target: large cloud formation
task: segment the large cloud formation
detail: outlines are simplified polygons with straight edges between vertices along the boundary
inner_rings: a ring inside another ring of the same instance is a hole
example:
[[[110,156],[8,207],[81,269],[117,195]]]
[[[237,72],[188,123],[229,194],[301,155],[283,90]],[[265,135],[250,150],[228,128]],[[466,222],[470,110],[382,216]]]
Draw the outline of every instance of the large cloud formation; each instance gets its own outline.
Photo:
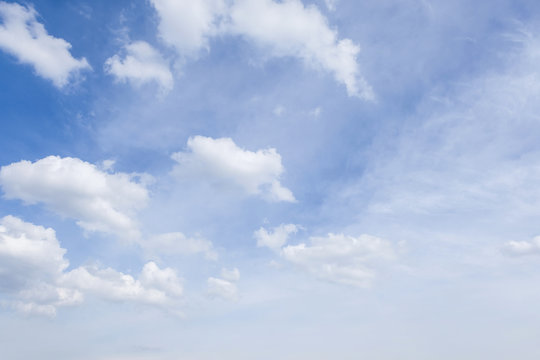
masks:
[[[180,56],[196,56],[203,49],[209,49],[209,40],[218,35],[234,35],[244,38],[264,50],[266,54],[275,57],[294,57],[303,61],[307,66],[332,73],[335,79],[346,87],[348,94],[368,100],[374,100],[373,91],[362,75],[356,58],[361,48],[349,39],[340,39],[337,31],[330,27],[326,18],[315,5],[306,6],[299,0],[288,0],[279,2],[271,0],[237,0],[230,2],[219,0],[190,1],[186,0],[150,0],[159,17],[159,34],[164,43],[174,48]]]
[[[54,316],[58,307],[78,305],[84,301],[85,296],[92,296],[100,299],[114,301],[128,301],[151,305],[176,312],[179,300],[182,295],[182,286],[181,281],[172,268],[161,269],[153,262],[146,263],[137,279],[132,276],[110,268],[102,268],[95,266],[78,267],[70,271],[66,271],[70,263],[64,257],[66,250],[60,246],[54,230],[29,223],[13,216],[7,216],[0,219],[0,292],[9,305],[18,310],[27,313]]]
[[[63,158],[56,156],[50,156],[35,162],[23,161],[0,167],[0,184],[7,199],[19,199],[29,204],[41,203],[46,205],[49,209],[63,216],[76,219],[78,225],[87,231],[98,231],[115,234],[123,238],[139,238],[139,230],[133,217],[134,213],[146,205],[148,198],[148,192],[144,185],[133,180],[133,176],[123,173],[110,174],[99,169],[94,165],[76,158]]]

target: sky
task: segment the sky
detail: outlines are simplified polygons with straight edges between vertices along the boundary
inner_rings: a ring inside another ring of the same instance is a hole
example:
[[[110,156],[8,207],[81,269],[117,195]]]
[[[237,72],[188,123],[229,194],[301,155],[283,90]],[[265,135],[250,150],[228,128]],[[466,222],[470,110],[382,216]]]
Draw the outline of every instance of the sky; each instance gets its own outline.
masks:
[[[532,0],[446,1],[424,0],[116,0],[60,0],[0,1],[0,358],[10,360],[229,360],[256,359],[325,360],[538,359],[540,272],[540,3]]]

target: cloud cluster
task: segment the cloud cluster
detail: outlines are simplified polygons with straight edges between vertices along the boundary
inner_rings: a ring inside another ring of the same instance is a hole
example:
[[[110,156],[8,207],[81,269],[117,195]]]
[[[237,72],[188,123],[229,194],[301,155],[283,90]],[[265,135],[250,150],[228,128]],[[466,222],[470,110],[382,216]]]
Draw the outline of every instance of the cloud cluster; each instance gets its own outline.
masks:
[[[373,91],[361,74],[356,57],[361,48],[349,39],[339,39],[338,32],[330,27],[326,18],[314,5],[306,6],[299,0],[276,1],[272,0],[237,0],[230,2],[219,0],[190,1],[186,0],[150,0],[159,17],[159,33],[162,40],[167,44],[175,48],[180,56],[192,56],[199,53],[202,49],[209,49],[209,39],[219,35],[232,35],[244,38],[274,57],[294,57],[303,61],[307,66],[332,73],[337,81],[346,86],[349,95],[369,100],[374,98]]]
[[[174,83],[173,76],[169,68],[169,64],[155,48],[143,41],[138,41],[125,45],[123,57],[118,53],[105,61],[105,71],[109,74],[114,76],[119,82],[128,82],[137,87],[149,82],[154,82],[158,84],[164,94],[172,90]]]
[[[189,139],[187,143],[188,151],[173,153],[172,158],[178,163],[173,171],[177,176],[196,175],[202,178],[206,177],[235,185],[245,190],[248,194],[259,195],[270,201],[296,202],[295,198],[291,191],[281,185],[280,178],[284,171],[280,156],[274,148],[252,151],[246,150],[239,147],[229,138],[220,138],[216,139],[200,136],[196,136]]]
[[[90,66],[85,58],[77,59],[72,56],[70,52],[71,44],[63,39],[50,36],[44,26],[37,21],[37,12],[31,7],[27,7],[14,3],[0,2],[0,49],[14,56],[22,63],[31,65],[39,76],[52,81],[55,86],[60,88],[66,86],[70,80],[82,70],[90,69]]]
[[[369,285],[374,275],[372,267],[376,262],[392,260],[396,255],[391,243],[380,238],[364,234],[357,237],[348,236],[341,234],[329,234],[325,237],[310,237],[308,244],[304,243],[284,246],[288,240],[290,234],[296,233],[298,226],[291,224],[279,226],[270,231],[262,228],[255,232],[254,236],[259,246],[266,246],[273,250],[278,251],[281,258],[307,271],[320,279],[343,284],[362,287]]]
[[[58,307],[81,304],[87,295],[110,301],[128,301],[157,306],[175,311],[182,293],[182,283],[172,268],[160,269],[153,261],[145,264],[138,279],[113,269],[94,266],[84,266],[68,271],[69,262],[64,257],[66,250],[61,247],[53,229],[37,226],[12,216],[6,216],[0,220],[0,293],[8,295],[8,304],[18,310],[27,313],[54,316]]]
[[[7,199],[19,199],[28,204],[34,204],[41,203],[51,210],[63,216],[76,219],[78,225],[89,232],[98,231],[115,234],[126,239],[139,238],[139,231],[136,223],[133,218],[134,213],[146,205],[148,198],[148,192],[144,185],[134,181],[133,176],[122,173],[109,174],[100,170],[94,165],[76,158],[63,158],[56,156],[50,156],[35,162],[23,161],[0,167],[0,184]]]

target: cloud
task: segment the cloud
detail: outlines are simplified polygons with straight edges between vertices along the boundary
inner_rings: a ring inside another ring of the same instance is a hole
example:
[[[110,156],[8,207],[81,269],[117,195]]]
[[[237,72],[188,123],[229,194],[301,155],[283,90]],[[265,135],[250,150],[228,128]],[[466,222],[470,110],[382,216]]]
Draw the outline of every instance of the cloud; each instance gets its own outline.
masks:
[[[270,0],[237,0],[231,8],[231,32],[246,38],[267,51],[273,56],[280,57],[287,56],[300,58],[307,65],[314,68],[323,69],[332,73],[337,81],[345,85],[350,96],[355,96],[368,100],[374,100],[373,91],[360,74],[359,66],[355,58],[361,49],[349,39],[339,40],[337,31],[330,28],[327,20],[315,6],[304,6],[300,0],[289,0],[281,2],[277,2]]]
[[[154,82],[158,84],[164,94],[172,90],[174,83],[173,76],[169,68],[169,64],[155,48],[143,41],[137,41],[126,45],[124,49],[125,51],[123,58],[118,53],[105,61],[105,71],[109,74],[114,76],[118,82],[127,82],[138,87],[145,83]]]
[[[364,234],[358,237],[347,236],[342,234],[329,234],[325,237],[310,237],[309,244],[303,243],[296,245],[285,245],[290,235],[298,232],[299,226],[291,224],[284,225],[282,224],[271,231],[261,228],[254,233],[258,246],[265,246],[277,252],[281,258],[312,274],[320,279],[343,284],[363,287],[369,285],[375,274],[372,268],[377,261],[394,259],[395,255],[394,249],[391,243],[380,238]]]
[[[23,161],[0,167],[0,184],[7,199],[19,199],[28,204],[44,203],[51,210],[63,216],[76,219],[78,225],[87,231],[98,231],[115,234],[124,238],[136,238],[140,235],[136,223],[132,217],[137,210],[145,206],[148,199],[148,192],[144,185],[133,181],[133,176],[122,173],[109,174],[100,170],[94,165],[75,158],[61,158],[57,156],[50,156],[35,162]]]
[[[394,256],[393,246],[388,241],[369,235],[362,235],[358,237],[347,236],[342,234],[329,234],[325,237],[311,237],[309,246],[304,243],[297,245],[290,245],[282,248],[282,257],[288,261],[308,271],[319,278],[333,282],[356,286],[367,286],[375,275],[369,264],[375,260],[391,260]]]
[[[179,232],[173,232],[156,235],[144,241],[141,241],[141,246],[149,253],[159,256],[160,254],[167,255],[186,255],[203,254],[209,260],[217,260],[218,255],[213,246],[212,242],[202,238],[196,237],[190,238]]]
[[[349,95],[368,100],[374,100],[374,92],[360,73],[359,65],[356,58],[361,48],[349,39],[340,39],[337,31],[330,27],[325,16],[314,5],[306,6],[299,0],[290,0],[279,2],[271,0],[235,0],[226,5],[224,1],[218,0],[191,1],[151,0],[159,16],[159,34],[163,41],[176,49],[180,56],[196,54],[202,49],[209,49],[209,39],[219,35],[232,35],[244,38],[261,48],[267,55],[275,57],[294,57],[302,60],[307,66],[332,73],[337,81],[345,86]]]
[[[506,254],[518,256],[525,255],[540,255],[540,236],[535,236],[532,240],[528,241],[510,241],[506,243],[503,249]]]
[[[157,306],[169,310],[175,310],[183,291],[181,281],[172,268],[160,269],[153,261],[145,264],[138,279],[113,269],[90,266],[78,267],[70,271],[65,271],[70,263],[64,257],[66,250],[61,247],[53,229],[37,226],[12,216],[6,216],[0,220],[0,293],[8,296],[10,306],[24,313],[54,316],[58,307],[79,305],[87,295],[110,301],[128,301]]]
[[[265,246],[273,250],[279,250],[287,241],[290,234],[294,234],[298,232],[299,226],[292,224],[281,224],[280,226],[276,227],[271,231],[269,231],[262,227],[259,230],[255,231],[254,236],[257,241],[257,246],[261,247]]]
[[[20,63],[31,65],[38,76],[51,80],[56,87],[60,88],[66,86],[73,77],[83,70],[91,68],[85,58],[77,59],[72,56],[70,52],[71,44],[62,39],[54,37],[48,34],[43,24],[39,23],[36,18],[38,14],[32,7],[27,7],[17,4],[0,1],[0,18],[2,22],[0,26],[0,49],[16,57]]]
[[[160,38],[167,44],[175,48],[181,56],[190,55],[196,55],[201,49],[208,48],[208,42],[209,38],[218,33],[217,17],[225,10],[225,3],[221,0],[202,0],[198,1],[182,0],[150,0],[158,15],[159,19],[159,24],[158,29]]]
[[[207,292],[209,296],[214,297],[218,297],[222,298],[226,300],[235,301],[238,299],[238,289],[236,283],[239,280],[240,276],[239,270],[236,268],[230,270],[223,268],[221,274],[221,278],[216,278],[212,277],[208,278],[207,283],[208,288]]]
[[[173,171],[177,176],[197,175],[233,184],[242,188],[250,195],[259,195],[270,201],[281,201],[292,202],[296,201],[291,191],[281,185],[280,178],[284,170],[280,156],[274,148],[265,149],[254,152],[240,148],[229,138],[220,138],[216,139],[200,136],[190,137],[187,143],[188,151],[173,153],[172,158],[178,163]]]
[[[63,275],[60,281],[72,288],[75,288],[87,294],[90,294],[99,298],[112,301],[127,301],[138,302],[151,305],[165,306],[171,303],[173,299],[178,298],[182,295],[183,290],[181,282],[172,268],[161,269],[153,262],[148,262],[144,266],[138,280],[132,276],[110,268],[103,269],[96,266],[79,267]]]

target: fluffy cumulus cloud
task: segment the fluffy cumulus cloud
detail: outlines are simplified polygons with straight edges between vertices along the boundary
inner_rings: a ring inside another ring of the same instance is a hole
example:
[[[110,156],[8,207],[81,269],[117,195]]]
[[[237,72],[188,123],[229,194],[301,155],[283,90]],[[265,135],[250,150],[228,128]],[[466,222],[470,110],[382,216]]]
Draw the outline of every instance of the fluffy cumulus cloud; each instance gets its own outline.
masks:
[[[189,139],[187,143],[188,151],[173,153],[172,158],[178,163],[173,172],[180,176],[187,174],[204,176],[215,180],[233,184],[242,188],[249,194],[259,195],[270,201],[279,201],[294,202],[295,198],[291,191],[281,185],[280,178],[284,171],[280,156],[274,148],[265,149],[254,152],[240,148],[229,138],[220,138],[216,139],[200,136],[196,136]]]
[[[207,291],[208,295],[212,297],[218,297],[227,300],[234,301],[238,299],[238,288],[236,283],[240,280],[240,271],[236,268],[230,270],[226,268],[222,269],[220,278],[210,277],[207,281],[208,290]]]
[[[70,80],[82,70],[91,68],[85,58],[77,59],[72,56],[70,52],[71,44],[63,39],[50,36],[44,26],[37,21],[37,12],[31,7],[27,7],[14,3],[0,2],[0,49],[14,56],[22,63],[31,65],[39,76],[52,81],[55,86],[60,88],[68,84]]]
[[[143,41],[136,41],[125,46],[123,54],[117,54],[106,60],[105,66],[105,70],[108,74],[113,75],[119,82],[128,82],[135,86],[139,86],[146,83],[153,82],[157,83],[165,94],[172,90],[174,82],[168,63],[157,50],[147,43]]]
[[[345,85],[349,95],[369,100],[374,98],[373,91],[361,74],[356,57],[361,48],[349,39],[340,39],[336,30],[330,27],[326,18],[314,5],[306,6],[299,0],[276,1],[272,0],[237,0],[226,3],[222,0],[185,1],[159,0],[151,0],[159,17],[159,33],[164,42],[175,48],[181,56],[197,53],[203,48],[208,48],[208,39],[218,35],[232,35],[242,37],[264,50],[268,55],[278,57],[295,57],[301,59],[306,65],[332,73],[337,81]]]
[[[7,199],[19,199],[28,204],[42,203],[55,212],[63,216],[76,219],[78,224],[87,231],[100,231],[115,234],[124,238],[136,238],[140,235],[137,226],[132,216],[139,209],[145,206],[148,198],[148,192],[144,185],[134,181],[133,176],[122,173],[109,174],[100,170],[94,165],[76,158],[63,158],[55,156],[50,156],[35,162],[23,161],[0,167],[0,184]]]
[[[294,234],[298,231],[299,227],[293,224],[283,224],[269,231],[262,227],[254,233],[254,236],[257,241],[257,246],[262,247],[267,247],[273,250],[279,250],[287,242],[289,235]]]
[[[380,238],[368,235],[362,235],[358,237],[347,236],[342,234],[329,234],[325,237],[310,237],[309,244],[303,243],[284,246],[288,241],[289,236],[297,232],[298,226],[290,224],[278,226],[271,231],[262,228],[256,231],[254,235],[259,246],[266,246],[273,250],[278,252],[281,258],[309,272],[320,279],[343,284],[362,287],[369,285],[375,274],[373,268],[377,261],[387,261],[395,258],[395,253],[391,243]]]
[[[12,216],[6,216],[0,220],[0,287],[3,303],[23,312],[51,316],[55,315],[58,307],[76,305],[81,303],[87,295],[106,300],[117,301],[129,301],[152,305],[175,311],[182,293],[182,283],[172,268],[160,269],[155,263],[149,262],[144,266],[138,279],[110,268],[88,267],[79,267],[66,272],[69,263],[64,257],[66,250],[61,247],[53,229],[37,226]]]
[[[540,255],[540,236],[535,236],[532,240],[528,241],[510,241],[505,244],[504,248],[504,252],[510,255],[514,255],[518,256],[523,255]]]
[[[209,260],[216,260],[218,255],[213,246],[212,242],[200,237],[186,237],[183,233],[177,232],[172,232],[153,236],[146,240],[141,242],[141,246],[152,255],[189,255],[202,254]]]
[[[225,9],[225,2],[222,0],[202,0],[198,1],[182,0],[150,0],[156,11],[159,18],[159,34],[162,40],[167,44],[174,47],[178,51],[180,55],[195,55],[202,49],[208,47],[208,39],[212,36],[218,34],[218,27],[217,18]]]

